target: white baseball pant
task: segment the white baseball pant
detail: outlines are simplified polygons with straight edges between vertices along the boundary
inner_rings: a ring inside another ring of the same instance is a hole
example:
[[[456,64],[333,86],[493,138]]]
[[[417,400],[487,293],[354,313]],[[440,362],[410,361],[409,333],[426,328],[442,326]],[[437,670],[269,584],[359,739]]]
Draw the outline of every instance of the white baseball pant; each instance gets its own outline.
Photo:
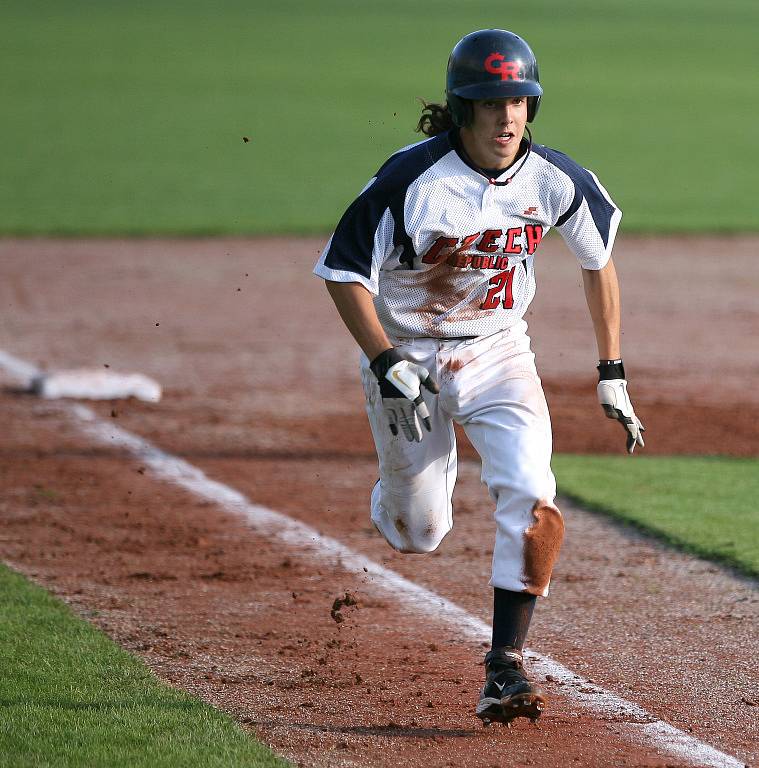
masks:
[[[391,340],[404,358],[427,367],[440,386],[439,396],[422,390],[431,415],[432,429],[420,443],[408,441],[402,433],[393,437],[388,427],[376,379],[365,355],[361,355],[361,369],[370,423],[378,455],[380,480],[371,492],[371,520],[390,545],[401,552],[422,553],[436,549],[453,524],[452,496],[457,472],[457,455],[453,421],[460,424],[482,459],[482,479],[495,503],[496,536],[493,556],[491,586],[547,596],[551,572],[563,539],[563,519],[553,502],[557,486],[550,467],[552,443],[550,419],[542,387],[536,369],[524,320],[515,327],[488,336],[467,340],[444,340],[429,338]]]

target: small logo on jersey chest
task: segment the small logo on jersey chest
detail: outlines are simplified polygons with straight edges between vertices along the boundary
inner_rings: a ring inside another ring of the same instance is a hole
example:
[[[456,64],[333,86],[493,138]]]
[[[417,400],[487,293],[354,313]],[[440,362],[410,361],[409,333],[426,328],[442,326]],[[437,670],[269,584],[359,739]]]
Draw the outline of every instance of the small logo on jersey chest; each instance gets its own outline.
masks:
[[[538,208],[535,206],[531,206],[529,207],[523,211],[523,215],[529,216],[534,214],[537,213]]]

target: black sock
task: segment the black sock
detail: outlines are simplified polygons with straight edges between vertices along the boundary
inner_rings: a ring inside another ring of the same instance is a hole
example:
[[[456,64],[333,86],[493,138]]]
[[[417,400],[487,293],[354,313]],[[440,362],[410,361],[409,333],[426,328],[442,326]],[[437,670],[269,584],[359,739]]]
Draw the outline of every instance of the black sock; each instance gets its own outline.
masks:
[[[494,601],[492,643],[492,648],[512,647],[521,650],[524,644],[537,598],[531,594],[523,592],[513,592],[495,587],[494,592]]]

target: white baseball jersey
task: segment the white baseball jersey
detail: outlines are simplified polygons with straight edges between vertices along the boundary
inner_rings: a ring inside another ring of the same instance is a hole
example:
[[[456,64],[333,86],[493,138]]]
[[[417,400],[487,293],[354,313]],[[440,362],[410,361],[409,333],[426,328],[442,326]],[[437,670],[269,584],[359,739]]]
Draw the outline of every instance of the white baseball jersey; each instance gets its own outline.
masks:
[[[376,311],[385,331],[395,339],[424,337],[447,338],[487,335],[513,326],[522,319],[535,293],[534,258],[542,239],[552,226],[557,228],[584,269],[601,269],[610,256],[621,213],[595,175],[556,150],[533,144],[528,154],[493,180],[468,165],[454,130],[404,148],[390,157],[344,214],[313,271],[328,281],[361,283],[373,294]]]

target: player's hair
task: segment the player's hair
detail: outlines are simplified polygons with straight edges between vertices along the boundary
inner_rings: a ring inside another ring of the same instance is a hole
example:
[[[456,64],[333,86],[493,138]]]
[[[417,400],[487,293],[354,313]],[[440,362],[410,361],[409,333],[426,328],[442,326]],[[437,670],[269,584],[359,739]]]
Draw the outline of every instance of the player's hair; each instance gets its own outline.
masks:
[[[415,130],[429,137],[433,137],[446,132],[455,127],[449,108],[447,104],[429,103],[423,100],[420,100],[423,106],[422,112]]]

